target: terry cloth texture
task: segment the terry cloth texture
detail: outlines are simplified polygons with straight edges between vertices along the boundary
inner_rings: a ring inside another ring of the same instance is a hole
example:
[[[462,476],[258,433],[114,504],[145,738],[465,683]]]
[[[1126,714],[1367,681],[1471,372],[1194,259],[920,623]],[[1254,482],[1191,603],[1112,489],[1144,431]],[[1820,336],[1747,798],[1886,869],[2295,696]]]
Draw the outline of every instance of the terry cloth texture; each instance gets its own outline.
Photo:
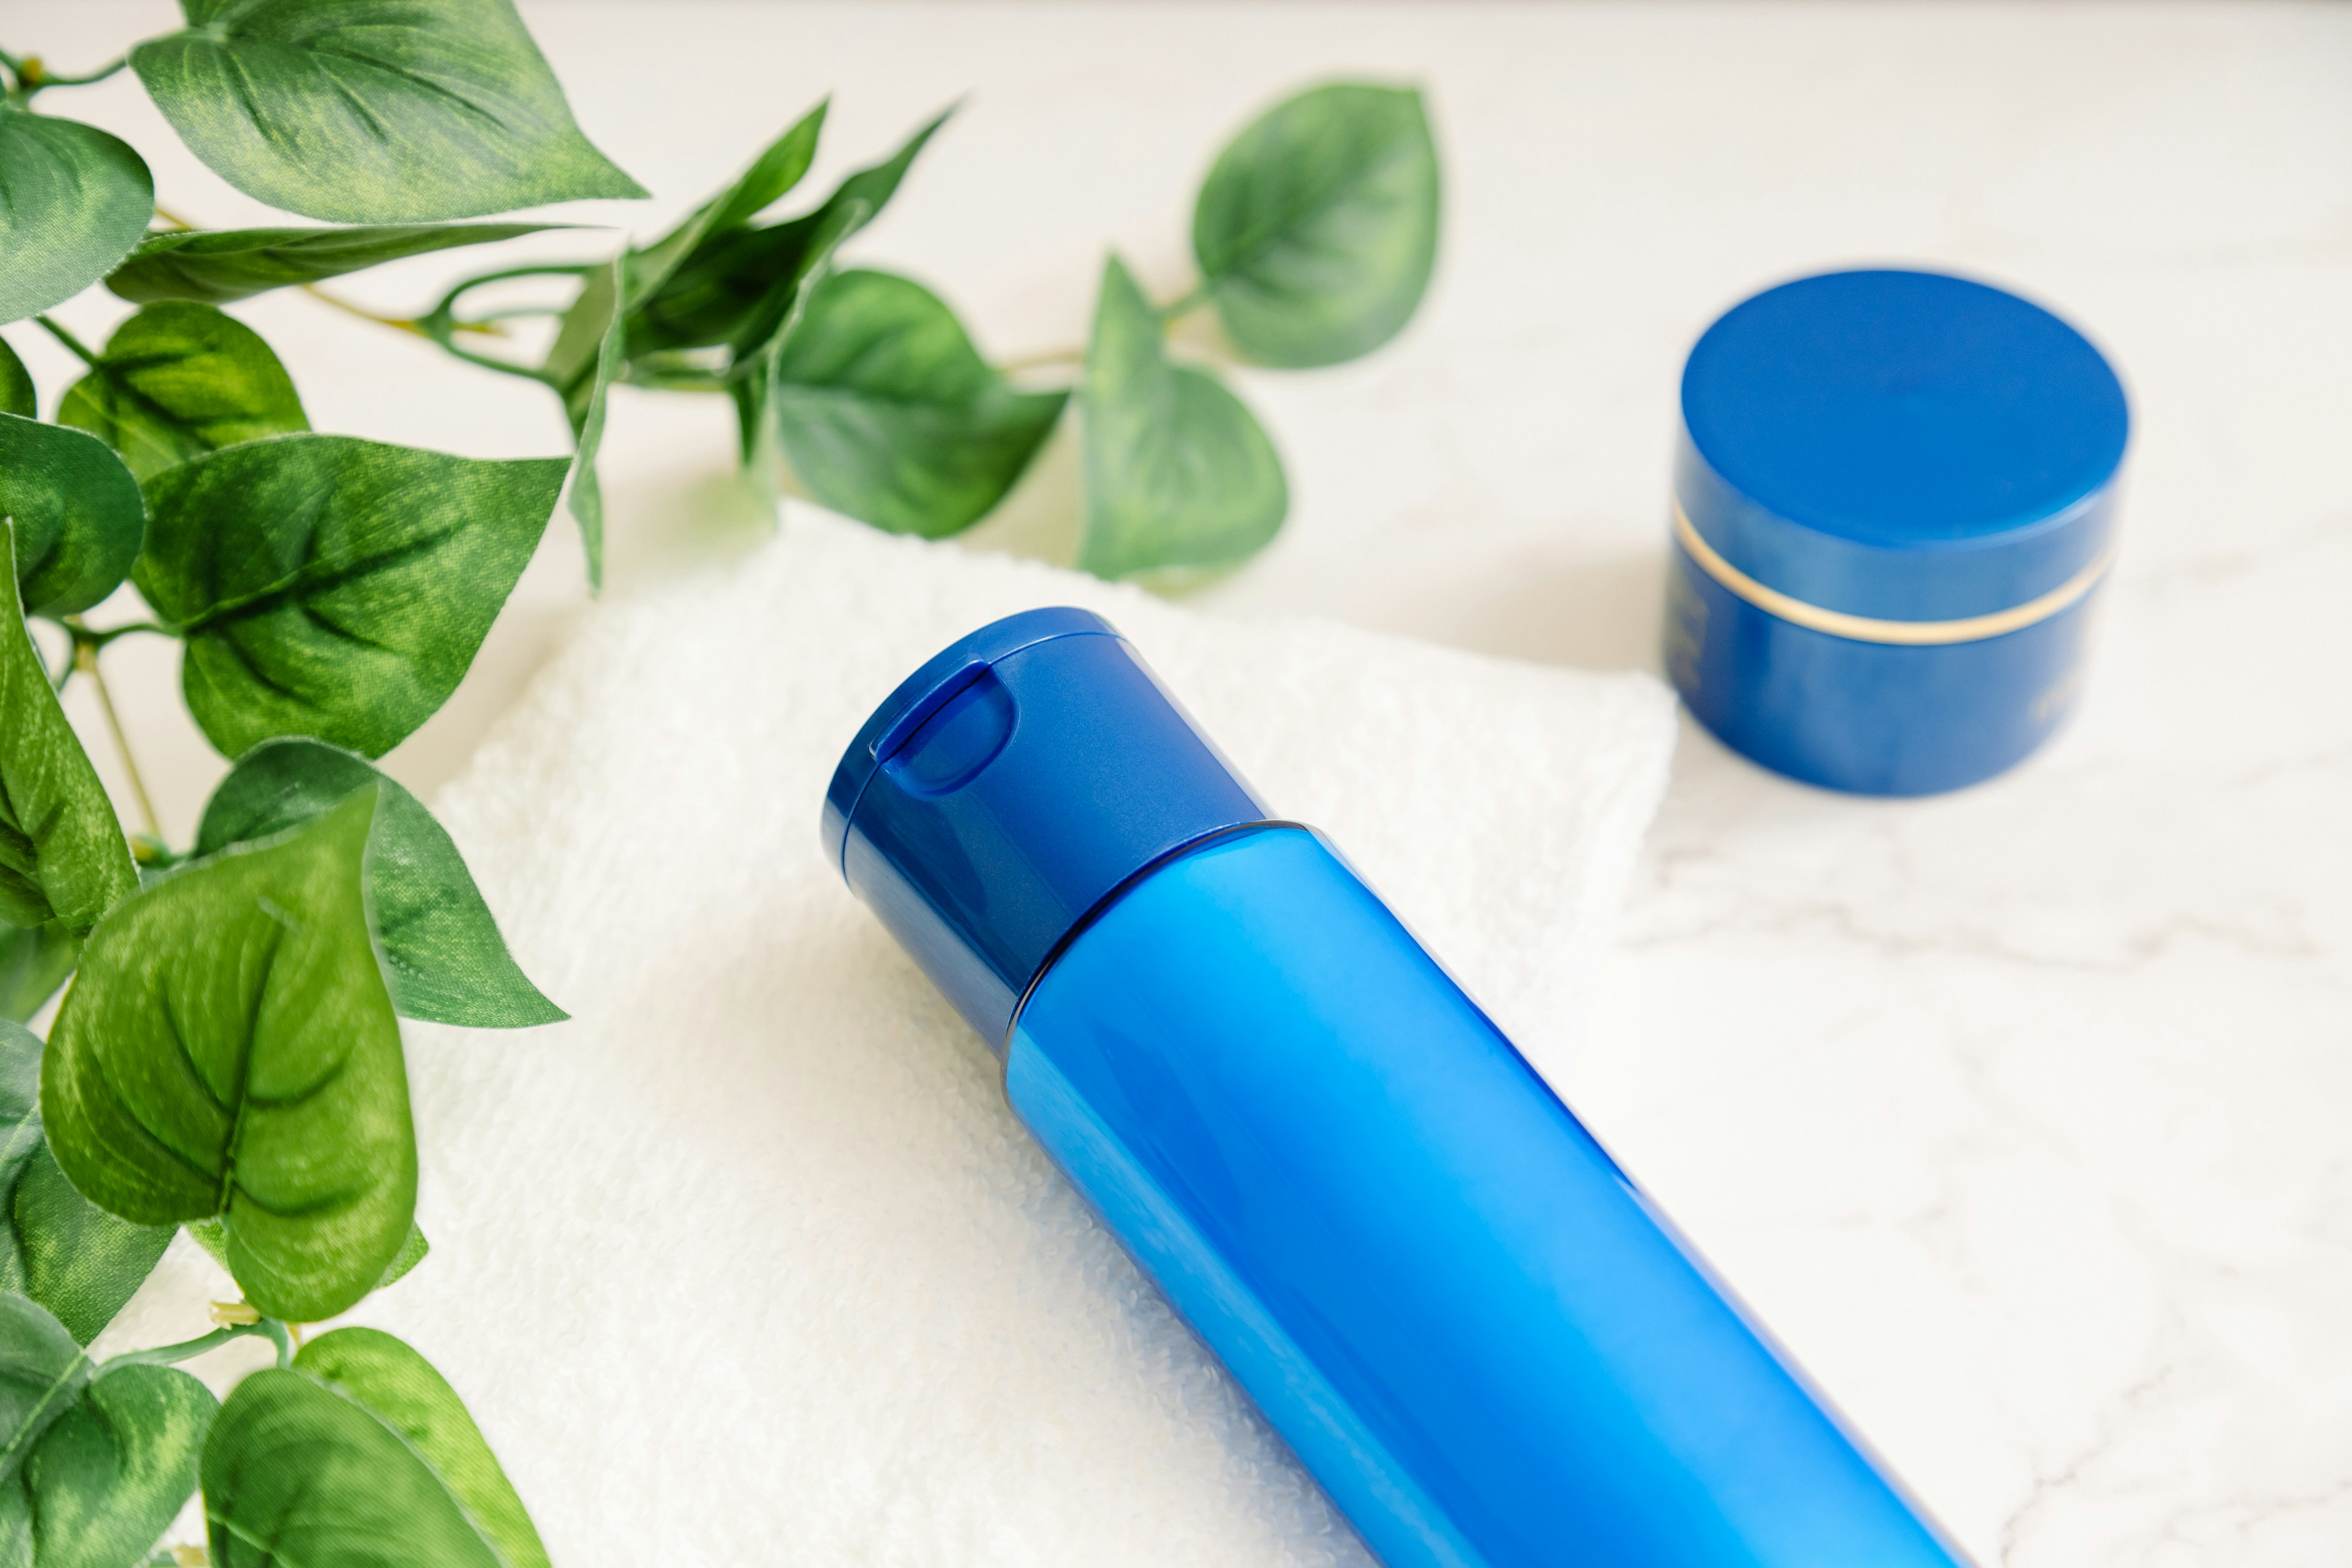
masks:
[[[1556,1083],[1574,1047],[1580,996],[1664,781],[1675,726],[1670,698],[1654,679],[1511,664],[1322,625],[1223,621],[1045,566],[899,539],[795,510],[782,539],[733,569],[594,613],[437,805],[527,970],[573,1020],[519,1034],[407,1026],[431,1257],[352,1316],[405,1336],[446,1373],[480,1420],[562,1568],[1078,1564],[1369,1564],[1369,1554],[1009,1113],[992,1058],[845,888],[818,847],[818,807],[835,761],[873,706],[939,647],[999,615],[1059,602],[1096,608],[1120,627],[1278,813],[1321,826]],[[123,1326],[145,1343],[202,1331],[202,1300],[233,1289],[183,1237]]]

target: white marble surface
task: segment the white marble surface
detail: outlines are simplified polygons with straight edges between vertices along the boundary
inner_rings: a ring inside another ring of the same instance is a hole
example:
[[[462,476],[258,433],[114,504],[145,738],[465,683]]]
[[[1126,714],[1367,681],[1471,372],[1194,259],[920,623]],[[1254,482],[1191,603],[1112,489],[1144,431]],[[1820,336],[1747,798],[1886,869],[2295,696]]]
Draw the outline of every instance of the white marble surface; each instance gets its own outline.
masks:
[[[1302,77],[1370,70],[1428,84],[1453,183],[1439,283],[1413,330],[1371,362],[1328,374],[1241,377],[1289,459],[1297,510],[1276,548],[1207,598],[1236,612],[1303,610],[1493,651],[1605,668],[1653,663],[1674,388],[1682,353],[1712,315],[1758,285],[1855,260],[1943,263],[2016,286],[2065,310],[2114,354],[2137,400],[2124,542],[2081,721],[2011,777],[1944,800],[1891,804],[1833,797],[1768,777],[1690,731],[1611,968],[1574,1099],[1977,1553],[2016,1568],[2334,1564],[2352,1557],[2352,10],[2309,5],[843,6],[527,5],[589,131],[658,197],[588,215],[646,228],[690,202],[820,92],[838,94],[823,174],[873,154],[940,101],[973,97],[856,254],[932,280],[1004,355],[1076,341],[1107,241],[1163,289],[1182,283],[1189,193],[1213,146],[1253,107]],[[289,295],[243,311],[289,359],[318,426],[491,456],[562,450],[553,403]],[[744,535],[722,483],[729,416],[709,403],[621,395],[610,445],[619,593]],[[555,533],[459,699],[392,760],[420,788],[452,773],[579,607],[576,545]],[[167,648],[126,642],[112,653],[170,829],[184,837],[216,765],[174,710]],[[172,19],[165,4],[16,0],[0,41],[75,67]],[[121,80],[53,103],[125,132],[153,157],[166,201],[209,224],[259,216],[184,154]],[[1065,534],[1071,466],[1065,449],[977,543],[1051,550]],[[456,268],[431,258],[369,277],[352,294],[414,310]],[[101,294],[65,311],[95,331],[121,308]],[[52,392],[67,367],[12,328]]]

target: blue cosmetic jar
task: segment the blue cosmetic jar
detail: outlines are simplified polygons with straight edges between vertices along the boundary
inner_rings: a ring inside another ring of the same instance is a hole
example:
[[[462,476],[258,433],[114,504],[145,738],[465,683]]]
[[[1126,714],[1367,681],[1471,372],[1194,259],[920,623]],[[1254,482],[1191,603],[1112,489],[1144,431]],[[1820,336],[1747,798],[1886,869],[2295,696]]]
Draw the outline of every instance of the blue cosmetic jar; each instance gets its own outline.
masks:
[[[1810,784],[1864,794],[1904,796],[1951,790],[1994,776],[2030,754],[2064,721],[2077,702],[2089,612],[2113,557],[2114,496],[2130,418],[2116,372],[2082,334],[2043,309],[1982,283],[1920,270],[1855,270],[1801,279],[1754,296],[1717,320],[1692,350],[1683,376],[1664,649],[1667,672],[1695,716],[1727,744],[1761,764]]]

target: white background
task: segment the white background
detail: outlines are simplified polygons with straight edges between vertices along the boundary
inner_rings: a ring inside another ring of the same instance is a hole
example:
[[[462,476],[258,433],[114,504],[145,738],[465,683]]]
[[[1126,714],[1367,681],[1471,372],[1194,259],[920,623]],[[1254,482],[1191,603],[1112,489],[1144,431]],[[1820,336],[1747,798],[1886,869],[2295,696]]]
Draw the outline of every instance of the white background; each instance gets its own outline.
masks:
[[[1202,602],[1236,612],[1311,612],[1495,652],[1603,668],[1654,667],[1675,383],[1686,346],[1720,309],[1785,276],[1854,261],[1938,263],[2012,286],[2066,312],[2116,358],[2137,405],[2124,531],[2084,717],[2042,755],[1995,784],[1927,803],[1852,801],[1776,781],[1688,730],[1573,1096],[1583,1111],[1976,1552],[2012,1564],[2315,1564],[2352,1560],[2352,11],[2313,5],[524,5],[589,134],[656,195],[562,215],[655,231],[825,91],[836,94],[818,181],[875,157],[944,101],[971,98],[853,256],[929,281],[1005,357],[1076,342],[1108,244],[1166,296],[1184,286],[1190,194],[1220,141],[1272,95],[1328,73],[1413,78],[1429,89],[1450,182],[1441,270],[1423,313],[1398,343],[1356,367],[1237,377],[1288,458],[1296,510],[1276,545]],[[490,457],[565,450],[554,400],[289,292],[238,308],[287,359],[317,427]],[[607,444],[617,595],[757,534],[725,479],[732,418],[722,402],[619,392]],[[465,689],[388,765],[425,792],[451,774],[583,606],[577,549],[561,519]],[[177,710],[169,647],[132,638],[107,656],[170,835],[184,841],[219,765]],[[193,162],[126,78],[42,101],[123,133],[150,158],[164,204],[208,226],[265,216]],[[167,5],[16,0],[0,41],[73,71],[176,19]],[[1066,551],[1074,465],[1065,444],[975,544]],[[472,258],[388,267],[343,291],[405,313]],[[54,398],[71,365],[31,329],[8,330]],[[59,312],[90,338],[126,308],[97,292]],[[594,256],[612,242],[593,233],[528,243],[510,253]]]

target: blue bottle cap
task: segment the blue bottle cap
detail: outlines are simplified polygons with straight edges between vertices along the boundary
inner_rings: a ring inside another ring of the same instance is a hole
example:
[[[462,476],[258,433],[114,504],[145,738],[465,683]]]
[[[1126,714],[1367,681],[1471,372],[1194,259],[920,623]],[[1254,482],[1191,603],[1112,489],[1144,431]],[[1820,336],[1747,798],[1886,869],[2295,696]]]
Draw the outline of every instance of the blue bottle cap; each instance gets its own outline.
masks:
[[[2108,488],[2123,458],[2129,423],[2123,386],[2097,349],[2057,316],[1997,288],[1922,270],[1863,270],[1809,277],[1758,294],[1719,318],[1691,352],[1681,387],[1685,434],[1675,482],[1685,526],[1735,572],[1807,607],[1891,621],[1955,621],[2015,610],[2095,572],[2109,544]]]
[[[1001,1046],[1020,997],[1067,933],[1129,878],[1187,842],[1269,816],[1248,787],[1108,621],[1075,607],[1024,611],[980,628],[929,659],[872,714],[836,767],[822,813],[823,841],[849,883],[991,1046]]]

